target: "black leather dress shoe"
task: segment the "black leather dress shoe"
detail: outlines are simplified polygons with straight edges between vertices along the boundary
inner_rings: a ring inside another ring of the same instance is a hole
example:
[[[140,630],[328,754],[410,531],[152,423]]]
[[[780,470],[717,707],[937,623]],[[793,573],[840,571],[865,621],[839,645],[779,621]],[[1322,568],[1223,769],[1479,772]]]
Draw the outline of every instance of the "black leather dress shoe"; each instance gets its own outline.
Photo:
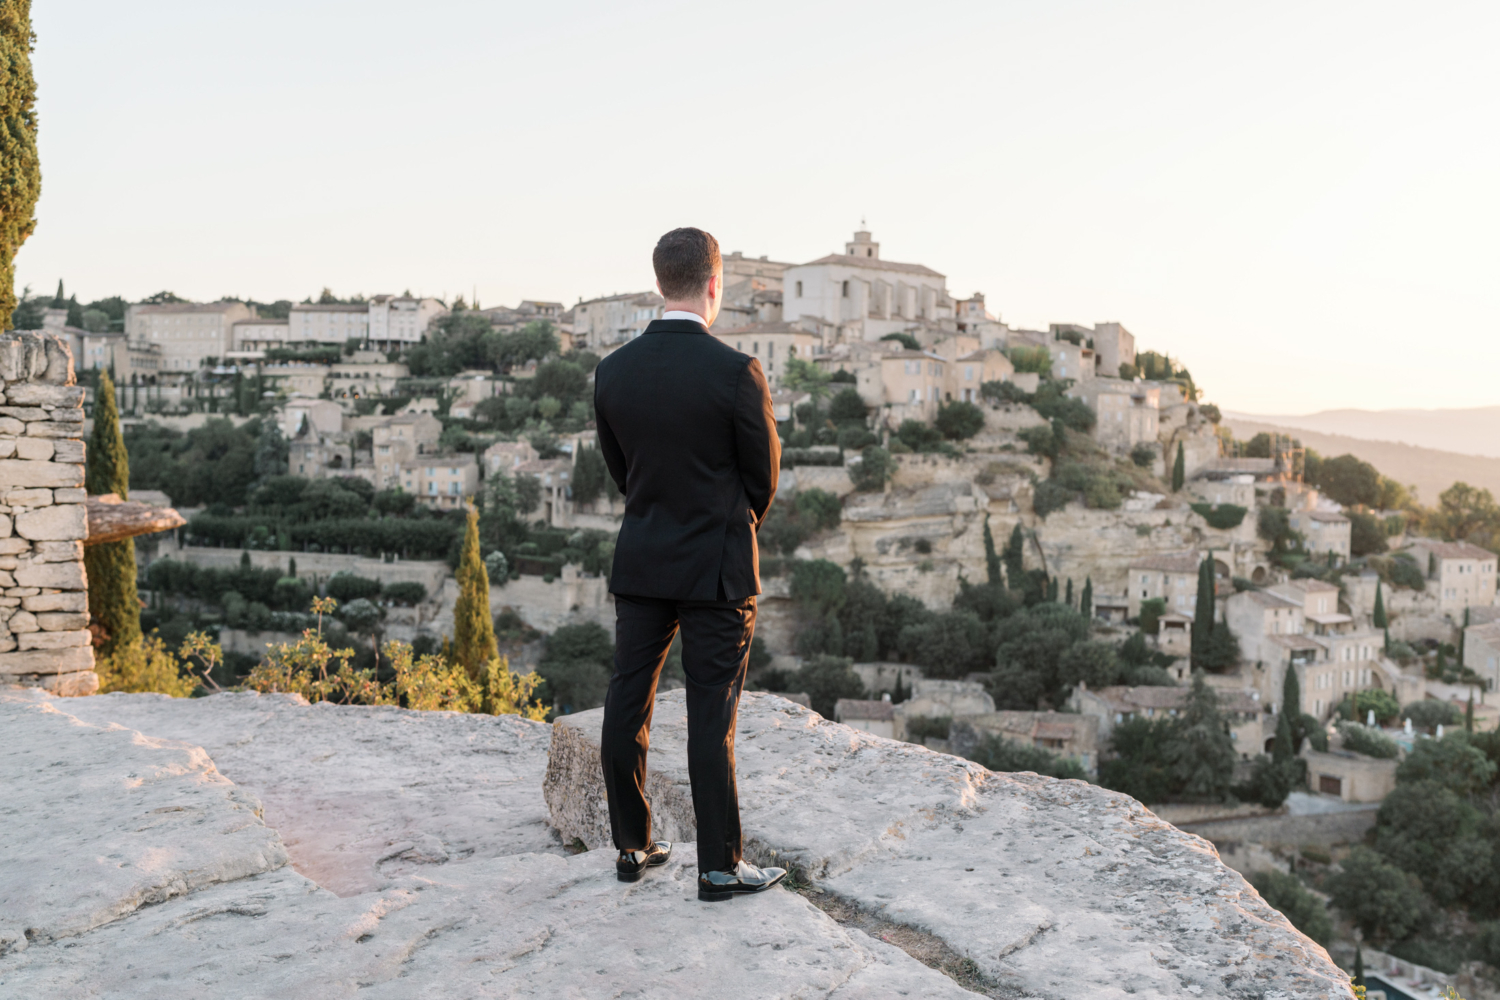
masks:
[[[785,869],[773,867],[759,868],[741,860],[735,868],[727,871],[715,871],[700,873],[698,880],[698,897],[700,901],[728,901],[733,895],[757,893],[770,888],[784,879],[787,873]]]
[[[672,847],[670,842],[658,841],[645,850],[621,851],[618,856],[616,866],[618,880],[624,882],[634,882],[641,879],[647,867],[664,865],[669,859]]]

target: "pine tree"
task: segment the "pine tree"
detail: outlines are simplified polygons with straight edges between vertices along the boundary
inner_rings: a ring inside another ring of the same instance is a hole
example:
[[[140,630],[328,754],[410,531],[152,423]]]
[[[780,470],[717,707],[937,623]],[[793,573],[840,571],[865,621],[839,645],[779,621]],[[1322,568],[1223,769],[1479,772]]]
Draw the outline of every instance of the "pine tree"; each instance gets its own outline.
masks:
[[[1299,753],[1304,735],[1301,731],[1300,685],[1295,666],[1288,663],[1284,678],[1281,714],[1287,719],[1291,734],[1293,756]]]
[[[30,57],[35,42],[30,19],[30,0],[5,0],[0,6],[0,118],[5,124],[0,131],[0,174],[5,180],[0,186],[0,330],[10,330],[17,301],[14,291],[14,258],[35,227],[34,210],[40,193],[41,177],[36,139],[35,84]]]
[[[1178,492],[1182,490],[1185,483],[1185,457],[1183,443],[1179,441],[1172,471],[1172,492]]]
[[[986,517],[983,530],[983,538],[988,582],[992,585],[1003,585],[1003,581],[1001,561],[996,549],[988,518]]]
[[[1087,577],[1080,598],[1079,611],[1085,618],[1092,617],[1092,588],[1091,577]]]
[[[1214,599],[1215,570],[1211,551],[1204,558],[1200,564],[1195,609],[1195,614],[1190,636],[1190,655],[1193,666],[1200,666],[1213,632],[1215,608]]]
[[[133,538],[85,547],[84,556],[88,587],[88,603],[92,621],[103,633],[98,652],[104,657],[141,637],[140,606],[137,590],[137,569]],[[93,433],[87,450],[86,489],[92,495],[115,493],[123,500],[128,498],[129,464],[118,419],[113,383],[107,372],[101,372],[95,398]]]
[[[1068,607],[1074,608],[1074,588],[1072,579],[1068,578],[1066,582],[1065,601]]]
[[[475,683],[485,676],[487,665],[498,653],[493,620],[490,615],[488,577],[480,555],[477,509],[470,505],[457,575],[459,591],[454,613],[454,634],[451,649],[451,662],[464,668]]]
[[[1005,550],[1004,557],[1006,579],[1011,587],[1018,587],[1024,574],[1024,537],[1022,528],[1019,522],[1014,525]]]
[[[1232,783],[1236,755],[1233,741],[1219,708],[1217,694],[1207,685],[1202,671],[1195,671],[1192,686],[1178,724],[1177,731],[1167,749],[1167,757],[1186,800],[1212,802],[1227,801]]]
[[[1383,596],[1382,581],[1377,580],[1377,586],[1372,617],[1374,628],[1387,629],[1388,621]]]

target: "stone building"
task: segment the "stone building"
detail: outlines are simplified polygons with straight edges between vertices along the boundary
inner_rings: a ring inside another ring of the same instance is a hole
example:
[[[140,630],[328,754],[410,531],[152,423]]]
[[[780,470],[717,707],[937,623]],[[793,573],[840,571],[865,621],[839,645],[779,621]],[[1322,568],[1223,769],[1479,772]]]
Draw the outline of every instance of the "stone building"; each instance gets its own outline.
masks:
[[[1097,773],[1100,739],[1100,720],[1092,715],[1073,713],[1010,711],[1001,711],[982,714],[956,716],[949,737],[950,752],[967,757],[988,737],[997,737],[1012,742],[1044,749],[1061,757],[1076,759],[1090,776]]]
[[[426,455],[400,463],[401,485],[405,492],[415,494],[421,502],[445,509],[457,508],[477,493],[480,484],[478,463],[472,452],[442,455]]]
[[[534,459],[517,466],[513,471],[516,476],[530,476],[535,478],[542,488],[538,517],[550,526],[561,527],[569,526],[568,517],[571,510],[571,488],[572,458],[555,458],[551,459]]]
[[[896,725],[894,708],[888,696],[881,700],[837,699],[834,715],[835,721],[874,735],[892,739],[896,738]]]
[[[880,244],[872,240],[869,231],[859,230],[845,246],[845,252],[787,268],[783,276],[783,319],[790,322],[807,315],[840,325],[846,332],[845,339],[876,341],[887,334],[906,331],[916,321],[954,320],[954,303],[946,289],[945,276],[923,265],[893,262],[880,257]]]
[[[403,465],[430,451],[436,451],[442,428],[441,422],[430,413],[411,413],[385,418],[371,427],[372,456],[377,479],[376,488],[387,489],[403,486]]]
[[[252,317],[235,321],[232,326],[231,354],[257,354],[268,350],[286,347],[289,339],[289,319]]]
[[[1398,761],[1393,759],[1378,759],[1350,751],[1338,750],[1325,753],[1309,748],[1304,749],[1302,756],[1307,762],[1309,787],[1311,791],[1334,796],[1350,803],[1380,803],[1395,787]]]
[[[536,450],[526,439],[516,441],[501,441],[491,445],[485,450],[482,457],[483,473],[486,479],[498,472],[513,474],[519,466],[536,460],[539,456]]]
[[[252,309],[243,303],[222,301],[208,304],[195,303],[133,304],[126,309],[125,332],[129,340],[159,345],[161,352],[161,374],[184,374],[198,370],[207,358],[219,358],[234,349],[233,330],[235,322],[253,317]]]
[[[1014,376],[1014,366],[1000,350],[993,348],[984,348],[958,355],[948,369],[950,374],[945,391],[946,400],[980,403],[982,386],[988,382],[1003,382],[1012,380]]]
[[[433,321],[448,313],[448,309],[441,301],[433,298],[417,298],[405,295],[376,295],[367,303],[366,343],[375,349],[389,351],[420,342]]]
[[[573,308],[572,341],[575,348],[603,355],[641,334],[649,323],[661,316],[664,300],[655,292],[638,292],[608,296],[580,302]]]
[[[1463,634],[1463,665],[1486,681],[1488,692],[1500,691],[1500,622],[1489,622],[1465,628]]]
[[[1098,374],[1111,377],[1119,376],[1121,366],[1127,364],[1133,365],[1136,357],[1135,337],[1118,322],[1101,322],[1094,325],[1092,337]]]
[[[1146,600],[1161,599],[1166,602],[1167,611],[1191,615],[1196,605],[1197,579],[1201,557],[1196,551],[1145,556],[1131,561],[1128,568],[1128,584],[1129,618],[1139,616],[1141,603]]]
[[[1430,589],[1435,589],[1441,612],[1461,621],[1464,609],[1473,606],[1487,607],[1496,604],[1497,557],[1495,553],[1467,542],[1448,542],[1420,537],[1404,550],[1427,576]]]
[[[778,390],[789,359],[796,358],[811,362],[820,349],[821,337],[799,324],[780,322],[755,323],[739,327],[723,329],[724,324],[722,316],[711,331],[712,335],[736,350],[755,357],[759,360],[772,391]]]
[[[1083,717],[1097,719],[1099,743],[1107,743],[1116,725],[1136,717],[1151,719],[1177,716],[1186,704],[1190,689],[1185,686],[1111,686],[1094,690],[1080,682],[1069,697],[1068,706]],[[1274,727],[1267,729],[1263,704],[1259,692],[1249,689],[1222,688],[1216,691],[1219,710],[1229,724],[1236,751],[1245,761],[1264,751],[1266,738],[1274,735]]]
[[[1345,560],[1350,557],[1351,534],[1352,526],[1347,516],[1336,511],[1321,509],[1307,510],[1292,510],[1288,512],[1290,527],[1304,536],[1304,548],[1315,557],[1322,556],[1332,553]]]
[[[1100,445],[1119,454],[1126,454],[1139,444],[1155,445],[1158,441],[1160,389],[1155,385],[1138,381],[1126,381],[1115,378],[1099,378],[1082,381],[1068,390],[1068,395],[1083,400],[1095,412],[1096,420],[1093,435]]]
[[[0,602],[0,683],[41,687],[65,695],[89,694],[98,688],[89,624],[83,544],[88,532],[84,485],[83,388],[76,385],[71,350],[57,335],[14,331],[0,335],[0,394],[5,402],[0,418],[0,586],[6,588]]]

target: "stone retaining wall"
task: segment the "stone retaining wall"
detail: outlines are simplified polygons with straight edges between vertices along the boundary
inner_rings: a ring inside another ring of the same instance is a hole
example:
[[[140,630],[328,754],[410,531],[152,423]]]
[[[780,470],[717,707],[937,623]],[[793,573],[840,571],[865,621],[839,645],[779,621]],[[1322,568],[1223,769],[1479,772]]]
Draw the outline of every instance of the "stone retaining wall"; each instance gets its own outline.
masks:
[[[71,351],[61,338],[48,334],[14,331],[0,335],[0,593],[0,683],[43,687],[60,694],[89,694],[99,687],[90,637],[82,543],[87,534],[84,481],[83,388],[76,386]]]

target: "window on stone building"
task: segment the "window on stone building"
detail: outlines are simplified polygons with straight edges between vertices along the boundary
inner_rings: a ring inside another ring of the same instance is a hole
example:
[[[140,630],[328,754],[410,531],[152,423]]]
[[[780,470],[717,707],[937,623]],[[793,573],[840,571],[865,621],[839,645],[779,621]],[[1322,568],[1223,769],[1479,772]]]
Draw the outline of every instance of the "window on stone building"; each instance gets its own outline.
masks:
[[[801,298],[803,295],[803,284],[800,280],[795,283],[795,291],[796,297]]]
[[[849,281],[843,281],[841,287],[841,295],[844,299],[849,297]]]

